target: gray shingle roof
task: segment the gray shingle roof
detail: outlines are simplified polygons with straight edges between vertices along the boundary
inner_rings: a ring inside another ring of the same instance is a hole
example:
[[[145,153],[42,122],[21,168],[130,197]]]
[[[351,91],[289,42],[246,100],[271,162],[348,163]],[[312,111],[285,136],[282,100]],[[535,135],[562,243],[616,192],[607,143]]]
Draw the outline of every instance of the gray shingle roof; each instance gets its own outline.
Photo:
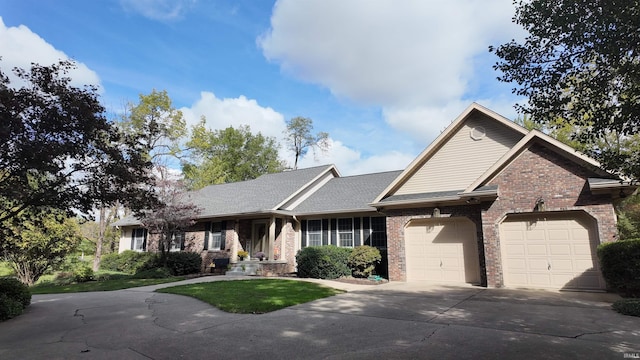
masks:
[[[209,186],[192,193],[190,195],[194,204],[204,209],[201,214],[202,218],[232,214],[252,213],[273,210],[282,202],[318,176],[329,169],[332,165],[317,167],[264,175],[256,179],[247,181]]]
[[[206,218],[229,215],[265,212],[272,210],[286,199],[299,190],[305,185],[332,167],[334,165],[326,165],[316,167],[263,175],[255,179],[241,182],[213,185],[188,193],[188,200],[202,209],[199,218]],[[140,222],[131,216],[120,220],[112,225],[116,226],[136,225]]]
[[[335,212],[365,210],[376,210],[368,205],[402,172],[402,171],[387,172],[334,178],[296,207],[292,211],[298,214],[307,214],[327,212]]]

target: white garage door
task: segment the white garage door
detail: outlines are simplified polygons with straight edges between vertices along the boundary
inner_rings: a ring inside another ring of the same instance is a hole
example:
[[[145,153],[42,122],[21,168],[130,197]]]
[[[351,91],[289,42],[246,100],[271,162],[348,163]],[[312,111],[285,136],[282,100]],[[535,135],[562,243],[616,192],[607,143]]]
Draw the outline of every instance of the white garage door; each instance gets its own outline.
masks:
[[[465,218],[449,219],[434,219],[414,220],[409,223],[405,229],[405,246],[407,277],[407,281],[430,281],[444,283],[467,283],[480,284],[480,274],[475,224]]]
[[[596,255],[597,237],[595,230],[595,222],[584,213],[575,212],[573,213],[518,216],[509,216],[501,226],[501,234],[500,238],[504,281],[504,286],[511,287],[543,288],[558,289],[605,289],[605,284],[601,275]]]

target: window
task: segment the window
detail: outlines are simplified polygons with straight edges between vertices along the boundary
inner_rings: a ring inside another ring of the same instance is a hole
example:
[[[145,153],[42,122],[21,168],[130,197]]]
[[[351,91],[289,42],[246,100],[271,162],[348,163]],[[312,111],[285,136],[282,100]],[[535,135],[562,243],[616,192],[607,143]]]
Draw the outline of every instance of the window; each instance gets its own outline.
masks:
[[[139,251],[145,251],[146,247],[146,229],[142,228],[137,228],[132,230],[132,239],[131,244],[132,250]]]
[[[344,247],[354,247],[353,224],[353,218],[340,218],[337,222],[337,228],[338,234],[339,246]]]
[[[222,249],[222,223],[220,222],[215,222],[211,224],[211,232],[210,232],[208,248],[210,250],[218,250]]]
[[[175,231],[173,235],[171,240],[170,251],[181,251],[182,248],[184,243],[185,237],[185,232],[183,231]]]
[[[386,217],[371,217],[371,236],[370,234],[371,242],[371,246],[379,248],[386,248],[387,244],[386,223]]]
[[[308,220],[307,230],[308,240],[308,246],[322,246],[322,220]]]

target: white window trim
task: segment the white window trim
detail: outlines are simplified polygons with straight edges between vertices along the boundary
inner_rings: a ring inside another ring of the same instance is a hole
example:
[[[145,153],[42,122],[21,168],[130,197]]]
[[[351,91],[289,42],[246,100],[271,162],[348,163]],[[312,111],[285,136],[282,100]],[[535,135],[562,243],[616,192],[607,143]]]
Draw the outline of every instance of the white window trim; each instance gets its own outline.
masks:
[[[347,247],[352,248],[355,246],[354,229],[354,218],[338,218],[336,221],[336,229],[338,245],[340,247]],[[350,221],[350,230],[346,231],[340,229],[340,224],[341,220],[344,221]],[[350,240],[351,244],[352,245],[343,245],[343,241],[341,235],[343,235],[344,234],[350,234],[351,236]]]
[[[323,244],[323,236],[322,219],[310,219],[308,220],[307,221],[307,246],[322,246]],[[319,225],[319,230],[315,231],[311,231],[310,221],[311,222],[317,222],[315,221],[319,222],[320,226]],[[318,235],[319,239],[319,244],[312,244],[311,235]]]
[[[211,228],[209,234],[209,238],[208,251],[221,251],[222,241],[222,222],[212,222],[211,224]],[[215,231],[215,227],[217,223],[219,226],[219,231]],[[216,241],[217,239],[217,246],[214,246]]]

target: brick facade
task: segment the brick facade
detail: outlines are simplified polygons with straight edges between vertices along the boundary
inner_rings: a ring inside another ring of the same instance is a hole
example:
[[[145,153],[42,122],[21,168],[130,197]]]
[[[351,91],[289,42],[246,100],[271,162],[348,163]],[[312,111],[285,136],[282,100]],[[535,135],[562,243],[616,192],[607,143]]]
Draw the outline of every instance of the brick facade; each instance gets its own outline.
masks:
[[[500,250],[499,227],[509,214],[534,213],[536,201],[540,198],[544,199],[545,211],[554,212],[581,211],[589,215],[597,225],[598,241],[602,242],[615,240],[616,232],[616,217],[610,195],[591,195],[588,188],[587,179],[598,175],[573,162],[539,145],[534,145],[522,153],[497,176],[486,185],[498,185],[499,196],[495,201],[478,205],[438,206],[442,217],[465,217],[476,224],[481,278],[482,285],[492,287],[503,287],[502,264]],[[432,218],[434,206],[399,210],[386,210],[389,254],[389,279],[393,281],[406,281],[406,261],[404,231],[410,220],[417,219]]]

